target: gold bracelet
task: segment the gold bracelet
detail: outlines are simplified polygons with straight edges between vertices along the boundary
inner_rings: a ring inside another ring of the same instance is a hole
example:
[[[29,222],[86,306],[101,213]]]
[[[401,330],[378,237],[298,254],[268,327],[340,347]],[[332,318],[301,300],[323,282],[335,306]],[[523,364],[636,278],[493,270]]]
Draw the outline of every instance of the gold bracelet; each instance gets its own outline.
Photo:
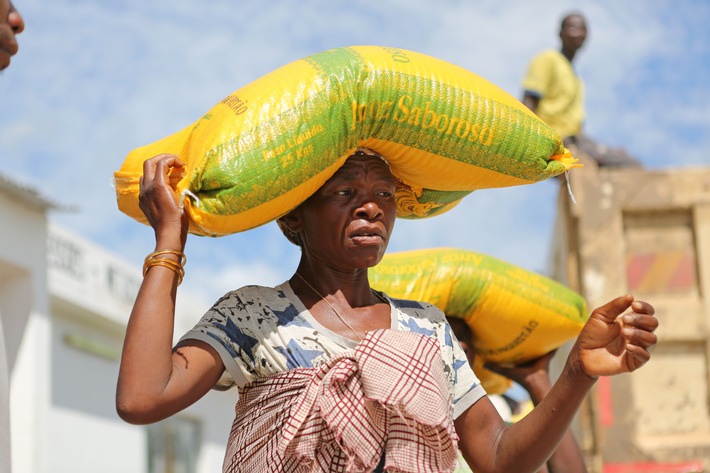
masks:
[[[180,285],[184,277],[184,268],[178,263],[172,260],[164,258],[155,258],[155,257],[148,260],[144,263],[143,270],[143,276],[145,277],[149,269],[154,266],[160,266],[165,267],[171,270],[177,274],[177,285]]]
[[[166,254],[171,254],[177,256],[179,259],[179,264],[183,266],[186,264],[187,260],[186,256],[183,252],[176,250],[170,249],[161,250],[155,251],[151,253],[145,258],[145,262],[158,256]]]
[[[172,260],[165,258],[153,258],[144,262],[144,275],[150,267],[156,265],[160,265],[164,266],[169,267],[174,271],[180,274],[184,274],[184,268],[178,263]]]

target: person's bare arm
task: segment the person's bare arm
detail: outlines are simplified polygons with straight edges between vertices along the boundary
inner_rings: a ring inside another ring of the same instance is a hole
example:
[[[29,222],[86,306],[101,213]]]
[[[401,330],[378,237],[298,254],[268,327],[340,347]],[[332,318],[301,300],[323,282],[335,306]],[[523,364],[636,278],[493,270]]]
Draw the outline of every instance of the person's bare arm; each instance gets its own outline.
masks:
[[[487,398],[483,398],[456,419],[455,426],[460,439],[459,446],[466,460],[476,473],[500,473],[513,471],[533,473],[541,467],[558,447],[583,399],[598,377],[630,372],[639,368],[650,359],[648,348],[657,342],[653,331],[659,326],[652,306],[644,302],[634,300],[631,295],[617,298],[594,311],[577,339],[560,377],[537,407],[517,423],[506,427]],[[632,312],[619,316],[630,307]]]
[[[172,343],[178,276],[171,268],[156,265],[150,268],[144,278],[127,325],[117,385],[116,406],[119,416],[127,422],[139,424],[156,422],[178,412],[196,401],[212,388],[223,372],[224,367],[216,351],[203,342],[196,341],[184,344],[173,351]],[[183,171],[183,164],[173,155],[159,155],[145,162],[140,194],[140,206],[154,230],[156,241],[155,250],[172,250],[183,251],[187,235],[187,220],[174,189],[177,177]],[[178,256],[171,254],[160,255],[178,263]]]
[[[566,432],[577,408],[594,382],[594,379],[569,367],[540,405],[515,424],[506,427],[497,414],[488,412],[483,401],[491,402],[486,398],[482,399],[456,419],[455,426],[460,438],[459,445],[464,457],[474,471],[478,473],[501,473],[508,472],[533,473],[538,471],[547,461]]]
[[[551,382],[549,374],[549,364],[555,353],[554,351],[521,365],[507,366],[488,362],[485,367],[518,383],[527,391],[534,406],[538,405],[551,390]],[[586,473],[587,471],[581,451],[570,429],[568,429],[561,442],[544,467],[536,473]]]

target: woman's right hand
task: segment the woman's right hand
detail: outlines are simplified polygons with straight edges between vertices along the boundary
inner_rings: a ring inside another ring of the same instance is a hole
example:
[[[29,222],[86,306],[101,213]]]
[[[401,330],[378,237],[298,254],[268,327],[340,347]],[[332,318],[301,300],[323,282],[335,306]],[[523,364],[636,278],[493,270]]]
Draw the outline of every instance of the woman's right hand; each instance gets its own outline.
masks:
[[[184,177],[185,165],[176,155],[168,154],[161,154],[145,161],[143,167],[143,175],[140,182],[139,205],[150,225],[154,229],[157,240],[165,239],[170,248],[175,244],[175,239],[179,238],[177,244],[184,248],[187,235],[188,224],[187,215],[181,203],[181,197],[176,191],[177,183]]]

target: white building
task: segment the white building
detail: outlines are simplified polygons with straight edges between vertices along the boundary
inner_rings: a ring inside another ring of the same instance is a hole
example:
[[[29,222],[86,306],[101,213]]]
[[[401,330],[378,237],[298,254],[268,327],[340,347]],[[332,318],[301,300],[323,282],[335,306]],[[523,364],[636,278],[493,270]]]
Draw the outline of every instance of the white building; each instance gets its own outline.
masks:
[[[47,225],[46,212],[56,206],[32,189],[0,176],[0,220],[2,227],[0,234],[0,472],[9,472],[11,463],[11,429],[9,389],[10,377],[21,379],[18,359],[23,338],[27,333],[41,331],[42,320],[48,312],[47,276],[46,255]],[[31,385],[24,391],[33,398],[39,394]],[[26,419],[30,424],[33,419]]]
[[[0,176],[0,218],[4,225],[0,237],[0,314],[4,333],[0,340],[0,355],[6,353],[7,371],[0,362],[0,472],[9,471],[7,419],[3,418],[3,375],[9,374],[12,472],[19,473],[95,472],[178,473],[220,471],[237,395],[235,390],[211,393],[183,412],[163,422],[149,426],[131,426],[118,418],[114,402],[119,360],[125,327],[141,278],[140,268],[129,265],[117,257],[66,230],[48,223],[47,212],[58,207],[34,191]],[[180,335],[193,326],[206,308],[194,306],[184,295],[179,295],[175,334]]]

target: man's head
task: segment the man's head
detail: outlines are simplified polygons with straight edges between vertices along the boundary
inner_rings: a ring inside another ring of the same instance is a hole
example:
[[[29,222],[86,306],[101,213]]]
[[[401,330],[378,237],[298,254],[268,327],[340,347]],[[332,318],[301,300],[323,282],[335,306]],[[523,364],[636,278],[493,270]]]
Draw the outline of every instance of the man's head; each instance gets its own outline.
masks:
[[[18,44],[15,36],[24,30],[24,22],[22,17],[10,0],[0,0],[0,70],[4,69],[9,66],[11,57],[17,53],[18,49]]]
[[[573,56],[576,51],[581,48],[585,41],[587,36],[587,27],[585,17],[580,13],[572,13],[565,16],[564,17],[561,22],[559,35],[562,42],[562,50],[568,57]]]

